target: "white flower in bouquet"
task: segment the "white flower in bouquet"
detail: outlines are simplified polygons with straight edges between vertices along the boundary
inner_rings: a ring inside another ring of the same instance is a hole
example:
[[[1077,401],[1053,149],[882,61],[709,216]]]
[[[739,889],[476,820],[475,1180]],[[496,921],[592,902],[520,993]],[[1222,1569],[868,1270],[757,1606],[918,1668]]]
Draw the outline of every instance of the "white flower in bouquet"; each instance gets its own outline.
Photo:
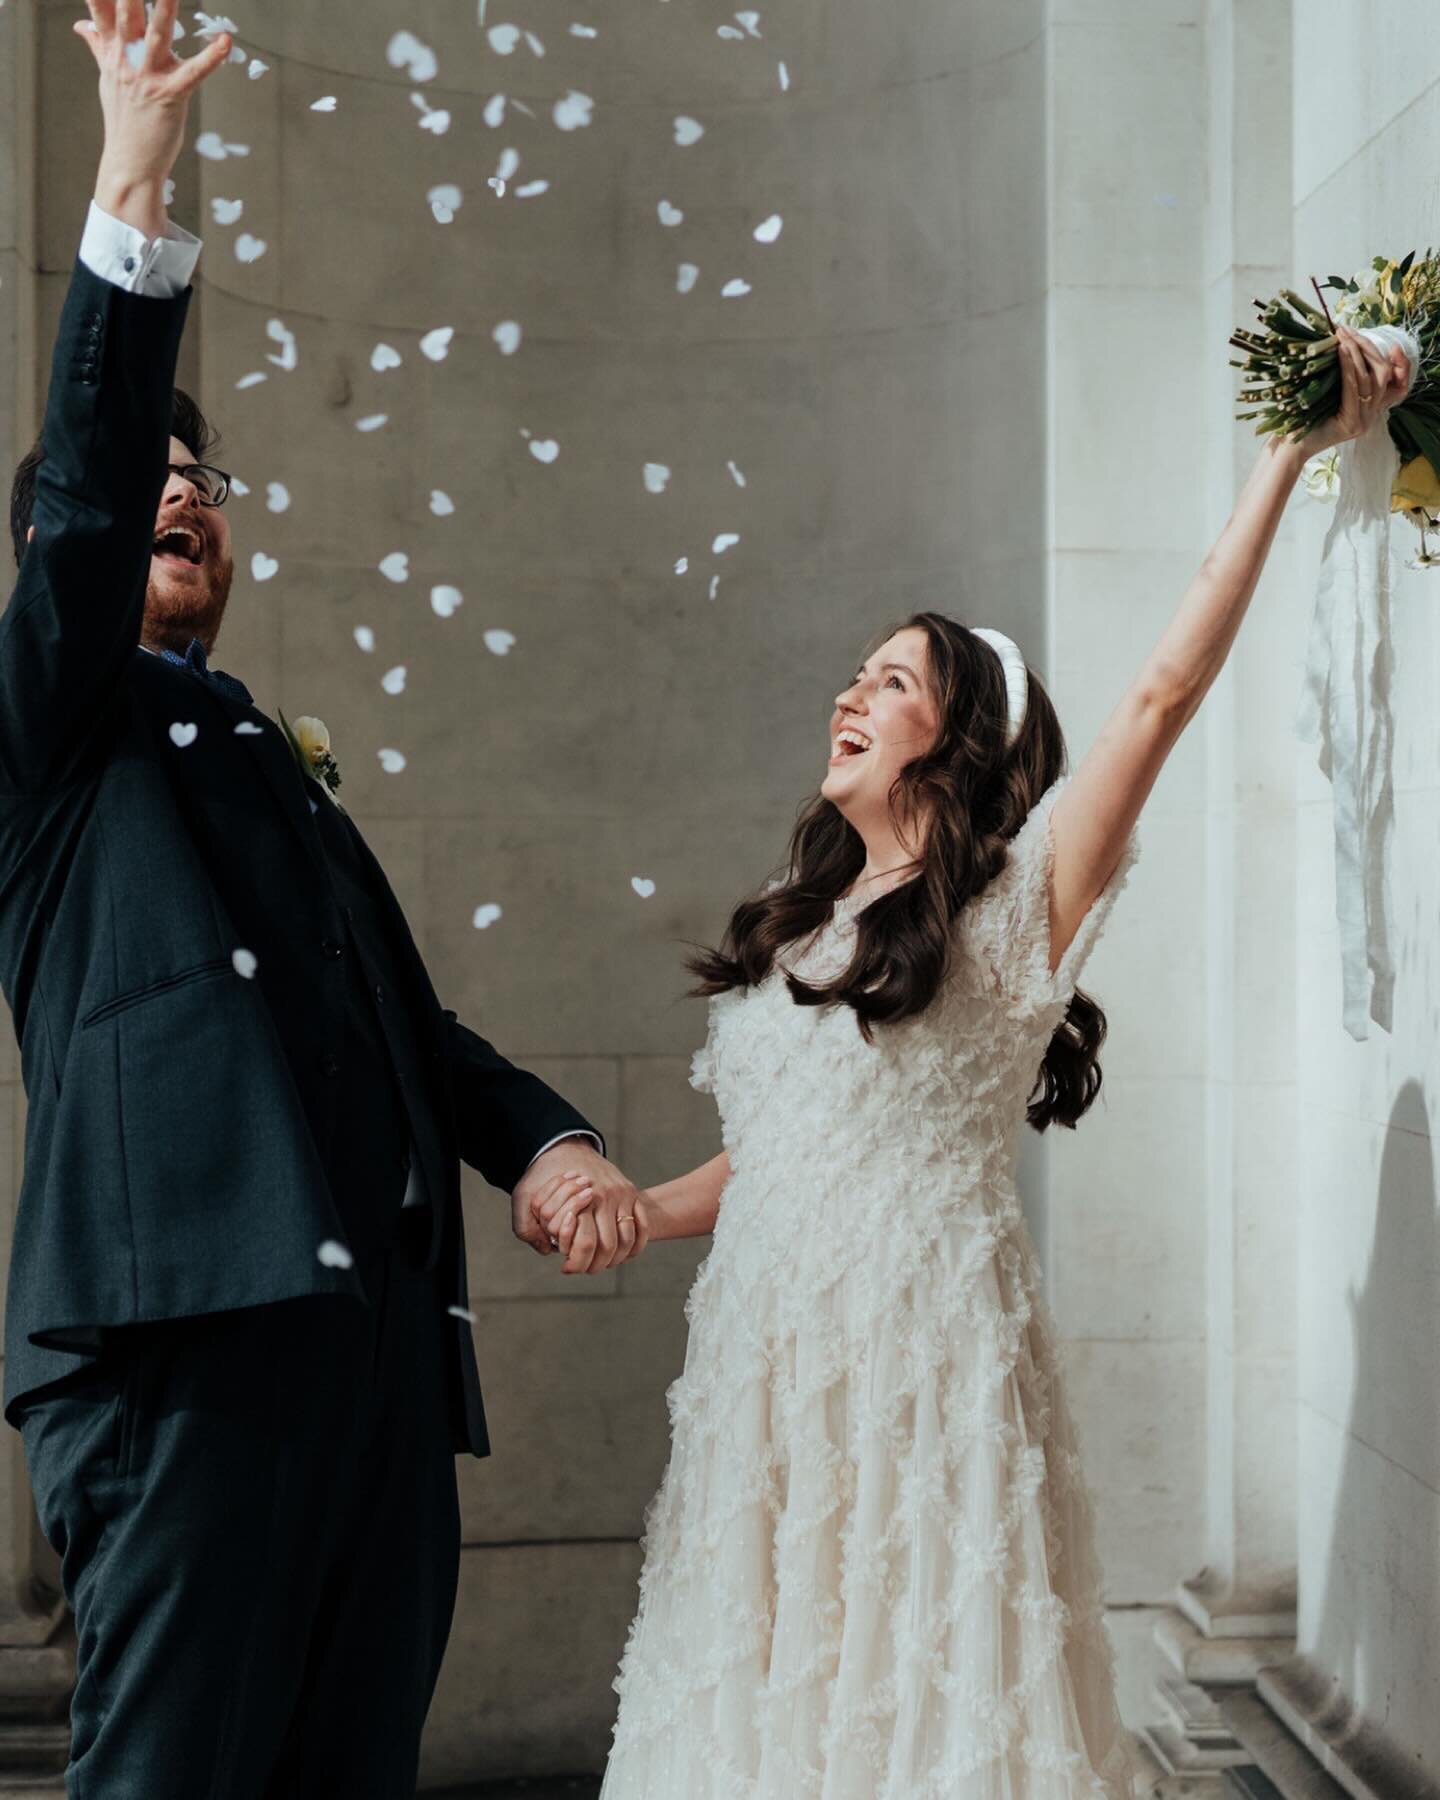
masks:
[[[1322,502],[1333,503],[1338,499],[1340,487],[1339,462],[1339,452],[1338,447],[1312,457],[1306,463],[1302,472],[1302,479],[1307,493],[1313,498]]]

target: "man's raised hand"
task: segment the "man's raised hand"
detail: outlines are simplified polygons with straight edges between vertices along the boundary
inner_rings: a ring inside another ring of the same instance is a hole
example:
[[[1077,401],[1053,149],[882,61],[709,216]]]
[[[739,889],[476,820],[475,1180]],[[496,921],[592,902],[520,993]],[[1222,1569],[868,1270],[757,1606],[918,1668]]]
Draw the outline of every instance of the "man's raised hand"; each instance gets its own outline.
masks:
[[[87,0],[89,19],[75,23],[75,31],[87,41],[99,69],[99,90],[106,137],[94,196],[100,207],[152,237],[162,234],[165,222],[164,187],[182,148],[190,98],[200,84],[229,58],[232,39],[223,33],[192,58],[180,59],[172,49],[179,0],[157,0],[147,26],[144,0]],[[127,46],[144,46],[132,56]]]

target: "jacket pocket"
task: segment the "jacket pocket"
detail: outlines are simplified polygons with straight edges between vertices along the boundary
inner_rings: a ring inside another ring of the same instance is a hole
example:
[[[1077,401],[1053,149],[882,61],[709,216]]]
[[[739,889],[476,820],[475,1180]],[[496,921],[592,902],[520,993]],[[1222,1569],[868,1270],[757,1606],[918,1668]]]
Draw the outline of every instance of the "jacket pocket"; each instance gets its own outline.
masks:
[[[218,978],[233,971],[233,962],[228,958],[211,960],[163,978],[142,988],[129,991],[102,1003],[82,1018],[79,1027],[83,1030],[151,999],[200,982]]]

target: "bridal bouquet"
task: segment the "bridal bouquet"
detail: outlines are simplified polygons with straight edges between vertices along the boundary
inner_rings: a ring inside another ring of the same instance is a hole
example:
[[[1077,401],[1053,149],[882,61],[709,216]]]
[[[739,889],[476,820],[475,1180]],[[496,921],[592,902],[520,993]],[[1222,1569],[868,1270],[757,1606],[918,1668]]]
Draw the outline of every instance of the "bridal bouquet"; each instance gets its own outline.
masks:
[[[1237,330],[1230,342],[1243,356],[1231,365],[1244,371],[1239,417],[1258,420],[1257,435],[1277,434],[1297,440],[1331,416],[1340,404],[1341,379],[1334,327],[1337,321],[1359,332],[1386,326],[1407,329],[1421,347],[1420,365],[1408,396],[1388,412],[1388,429],[1401,463],[1391,489],[1391,510],[1402,513],[1421,530],[1421,551],[1412,567],[1440,566],[1440,554],[1430,554],[1426,533],[1440,528],[1440,381],[1434,352],[1440,347],[1440,256],[1428,251],[1422,258],[1412,252],[1399,262],[1380,257],[1350,280],[1335,275],[1316,285],[1318,308],[1288,289],[1269,302],[1256,301],[1260,330]],[[1305,471],[1305,487],[1314,498],[1338,499],[1341,457],[1337,449],[1312,458]],[[1324,298],[1326,288],[1335,295],[1332,313]]]

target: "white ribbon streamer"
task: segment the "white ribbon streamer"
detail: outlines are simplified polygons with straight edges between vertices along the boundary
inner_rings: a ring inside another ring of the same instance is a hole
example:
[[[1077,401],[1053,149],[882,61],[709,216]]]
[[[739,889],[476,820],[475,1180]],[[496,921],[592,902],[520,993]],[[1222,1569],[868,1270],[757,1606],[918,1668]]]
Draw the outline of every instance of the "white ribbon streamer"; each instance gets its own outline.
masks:
[[[1298,723],[1302,738],[1319,744],[1318,765],[1333,787],[1337,919],[1340,931],[1344,1027],[1354,1040],[1365,1041],[1370,1019],[1387,1032],[1392,1029],[1394,980],[1387,849],[1393,821],[1392,759],[1394,728],[1390,704],[1391,494],[1400,459],[1383,416],[1368,433],[1340,448],[1338,508],[1325,539]],[[1397,344],[1409,359],[1412,386],[1419,369],[1421,349],[1413,334],[1399,327],[1381,326],[1360,333],[1388,353]]]

